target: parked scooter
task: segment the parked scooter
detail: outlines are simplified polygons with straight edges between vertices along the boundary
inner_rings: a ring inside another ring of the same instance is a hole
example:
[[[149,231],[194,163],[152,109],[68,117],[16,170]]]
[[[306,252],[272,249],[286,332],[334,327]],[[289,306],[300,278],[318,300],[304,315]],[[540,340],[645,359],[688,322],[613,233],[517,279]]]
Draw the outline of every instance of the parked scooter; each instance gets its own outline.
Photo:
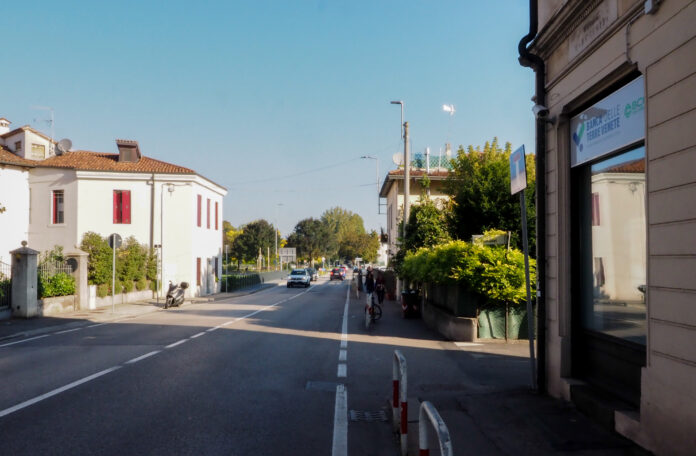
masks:
[[[185,291],[189,285],[187,282],[182,282],[178,285],[173,283],[170,281],[165,303],[163,308],[173,307],[178,306],[183,303],[185,295]]]

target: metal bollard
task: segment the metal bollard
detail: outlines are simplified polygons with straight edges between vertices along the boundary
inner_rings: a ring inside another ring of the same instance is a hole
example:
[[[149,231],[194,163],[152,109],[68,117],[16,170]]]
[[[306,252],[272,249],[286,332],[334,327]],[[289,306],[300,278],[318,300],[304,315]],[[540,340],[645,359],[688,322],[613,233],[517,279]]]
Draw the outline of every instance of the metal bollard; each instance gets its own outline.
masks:
[[[406,456],[408,451],[407,445],[408,423],[407,396],[407,365],[406,360],[400,350],[395,350],[393,360],[393,390],[392,411],[394,432],[400,433],[401,455]]]
[[[439,443],[441,456],[453,456],[452,444],[448,429],[446,425],[437,411],[433,404],[428,401],[424,401],[420,406],[419,417],[419,456],[429,456],[429,443],[428,445],[430,424],[436,429],[438,439]],[[426,422],[425,417],[429,419],[430,423]]]

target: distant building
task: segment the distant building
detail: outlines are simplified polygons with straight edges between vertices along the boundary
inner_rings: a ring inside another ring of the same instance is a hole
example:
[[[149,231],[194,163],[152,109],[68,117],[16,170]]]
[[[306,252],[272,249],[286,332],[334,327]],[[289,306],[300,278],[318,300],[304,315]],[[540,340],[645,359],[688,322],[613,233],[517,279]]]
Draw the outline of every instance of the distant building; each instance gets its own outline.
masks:
[[[388,171],[381,189],[379,196],[386,199],[387,213],[387,254],[390,259],[399,249],[398,240],[400,236],[399,225],[403,218],[404,192],[404,169]],[[409,191],[409,201],[411,206],[417,203],[421,196],[429,192],[430,198],[437,204],[442,204],[449,200],[449,196],[445,191],[445,182],[450,172],[443,168],[431,170],[427,172],[423,169],[410,169],[410,175],[411,179]],[[430,182],[428,190],[423,184],[423,179],[426,174]]]
[[[119,153],[101,153],[86,151],[71,151],[60,154],[53,141],[28,126],[0,134],[0,201],[8,210],[0,216],[0,231],[4,234],[0,240],[0,259],[9,257],[9,251],[17,248],[22,240],[27,240],[30,247],[39,251],[49,250],[58,245],[69,251],[79,247],[84,233],[92,231],[106,237],[115,232],[124,239],[133,235],[140,243],[150,246],[160,245],[162,283],[186,281],[190,283],[189,295],[205,295],[220,291],[217,279],[221,273],[223,199],[226,189],[187,168],[143,156],[136,141],[116,140]],[[0,119],[0,128],[7,123],[6,119]]]
[[[696,447],[696,242],[696,1],[690,0],[552,0],[532,3],[532,24],[539,23],[527,42],[530,55],[522,53],[521,62],[534,68],[538,79],[535,102],[548,108],[546,120],[537,120],[538,155],[543,155],[537,178],[543,205],[536,210],[546,226],[539,229],[541,289],[539,338],[542,384],[552,396],[564,398],[613,429],[659,455],[694,455]]]

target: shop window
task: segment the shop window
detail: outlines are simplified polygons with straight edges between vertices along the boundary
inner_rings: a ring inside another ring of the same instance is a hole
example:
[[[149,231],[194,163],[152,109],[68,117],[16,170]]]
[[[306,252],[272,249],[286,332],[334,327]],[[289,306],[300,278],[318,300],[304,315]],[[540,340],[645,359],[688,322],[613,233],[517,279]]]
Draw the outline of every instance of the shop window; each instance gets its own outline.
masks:
[[[52,224],[64,224],[64,190],[52,190]]]
[[[113,190],[113,224],[131,224],[131,195],[129,190]]]
[[[644,293],[646,282],[646,223],[645,150],[643,146],[582,167],[580,171],[579,216],[579,230],[582,234],[577,251],[581,258],[579,272],[582,276],[581,323],[584,328],[618,338],[644,345],[646,341],[646,307]],[[600,225],[599,201],[604,205],[603,218]]]

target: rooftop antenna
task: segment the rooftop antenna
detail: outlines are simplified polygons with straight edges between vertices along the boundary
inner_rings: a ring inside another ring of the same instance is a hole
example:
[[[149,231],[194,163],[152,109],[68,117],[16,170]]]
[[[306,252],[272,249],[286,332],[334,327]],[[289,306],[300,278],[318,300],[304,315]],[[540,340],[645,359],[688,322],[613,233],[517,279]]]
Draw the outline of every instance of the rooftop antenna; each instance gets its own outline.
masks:
[[[53,139],[55,135],[54,134],[54,110],[52,107],[44,106],[31,106],[32,109],[49,111],[50,113],[50,120],[45,120],[45,122],[50,123],[51,132],[50,133],[50,137],[51,141],[49,147],[50,148],[52,147],[54,142]],[[38,119],[34,119],[35,122]]]
[[[72,147],[72,143],[70,139],[64,138],[59,141],[56,145],[56,155],[62,155],[67,152],[69,152],[70,148]]]

